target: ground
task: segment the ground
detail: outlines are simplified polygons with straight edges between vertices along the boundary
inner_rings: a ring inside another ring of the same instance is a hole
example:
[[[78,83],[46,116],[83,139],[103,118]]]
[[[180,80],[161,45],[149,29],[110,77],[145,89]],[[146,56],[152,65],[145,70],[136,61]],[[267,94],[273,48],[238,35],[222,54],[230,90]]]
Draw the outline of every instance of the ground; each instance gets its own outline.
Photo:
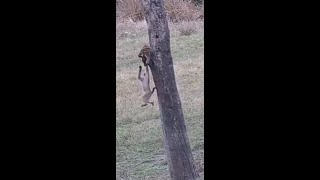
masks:
[[[139,67],[142,63],[138,55],[141,47],[149,42],[146,25],[145,22],[117,23],[117,37],[116,76],[116,156],[116,162],[117,180],[124,179],[141,180],[141,179],[164,180],[169,179],[168,167],[166,163],[166,159],[158,105],[156,93],[151,97],[151,101],[155,101],[154,106],[149,105],[141,108],[142,101],[141,97],[143,93],[140,82],[137,78]],[[171,44],[171,48],[177,85],[181,100],[189,138],[196,166],[203,179],[204,149],[204,127],[203,123],[204,117],[204,58],[203,53],[204,47],[203,26],[203,22],[181,22],[183,23],[170,24]],[[151,80],[152,84],[151,87],[154,87],[152,77]]]

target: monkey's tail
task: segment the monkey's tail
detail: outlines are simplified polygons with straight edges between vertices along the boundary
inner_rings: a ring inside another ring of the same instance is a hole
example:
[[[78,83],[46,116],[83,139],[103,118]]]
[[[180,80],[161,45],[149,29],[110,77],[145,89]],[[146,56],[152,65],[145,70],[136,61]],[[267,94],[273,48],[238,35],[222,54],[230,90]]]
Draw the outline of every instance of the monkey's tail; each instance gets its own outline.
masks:
[[[156,88],[157,89],[155,86],[152,90],[152,94]]]

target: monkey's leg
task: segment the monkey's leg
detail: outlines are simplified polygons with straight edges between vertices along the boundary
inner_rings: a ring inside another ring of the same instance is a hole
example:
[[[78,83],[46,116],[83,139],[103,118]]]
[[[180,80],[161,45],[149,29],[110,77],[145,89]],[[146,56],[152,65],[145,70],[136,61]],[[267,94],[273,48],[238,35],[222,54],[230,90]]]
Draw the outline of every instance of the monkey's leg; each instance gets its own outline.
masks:
[[[154,101],[150,102],[147,103],[152,104],[153,107],[154,105]]]
[[[157,89],[158,88],[154,87],[151,92],[152,94],[156,88]]]
[[[148,93],[144,94],[143,98],[143,102],[146,103],[143,105],[147,105],[149,102],[150,104],[149,100],[152,94],[151,92],[146,92]]]

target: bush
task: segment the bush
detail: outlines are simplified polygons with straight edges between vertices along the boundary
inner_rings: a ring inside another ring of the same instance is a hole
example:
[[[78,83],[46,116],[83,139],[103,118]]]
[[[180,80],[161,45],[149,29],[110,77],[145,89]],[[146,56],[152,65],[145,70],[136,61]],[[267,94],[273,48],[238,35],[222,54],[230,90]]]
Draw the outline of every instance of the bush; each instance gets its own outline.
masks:
[[[197,32],[197,24],[190,22],[182,22],[178,24],[177,25],[176,27],[179,32],[179,35],[184,36],[188,36],[192,34]]]
[[[168,0],[166,1],[165,2],[165,7],[167,14],[168,20],[170,20],[172,22],[191,21],[193,21],[198,20],[202,13],[201,12],[201,8],[197,6],[190,0]]]
[[[138,21],[140,21],[144,19],[142,6],[140,0],[117,0],[116,7],[116,11],[117,17],[123,20],[126,19],[130,19],[135,22]]]
[[[201,1],[189,0],[166,0],[164,1],[165,5],[165,12],[166,10],[168,20],[172,22],[190,21],[194,21],[203,18],[203,5],[197,6],[199,5],[195,5],[195,2],[199,3]],[[143,10],[140,0],[117,0],[116,14],[117,20],[121,20],[123,21],[127,19],[129,19],[135,22],[140,21],[144,19]]]

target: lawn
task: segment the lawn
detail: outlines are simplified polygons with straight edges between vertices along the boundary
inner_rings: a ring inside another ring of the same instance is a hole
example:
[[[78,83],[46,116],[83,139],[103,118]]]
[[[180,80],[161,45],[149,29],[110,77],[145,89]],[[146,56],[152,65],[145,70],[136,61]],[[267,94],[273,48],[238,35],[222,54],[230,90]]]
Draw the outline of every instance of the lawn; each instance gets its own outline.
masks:
[[[164,180],[169,179],[169,175],[163,143],[163,139],[159,109],[156,93],[151,97],[151,101],[155,101],[154,106],[149,106],[141,107],[142,101],[141,97],[143,93],[140,82],[137,78],[139,67],[142,63],[140,58],[137,57],[141,47],[149,41],[145,22],[129,23],[117,23],[116,64],[116,167],[117,175],[116,179],[126,179],[139,180],[143,179]],[[171,37],[171,51],[173,59],[176,81],[182,104],[189,138],[197,169],[203,179],[204,141],[204,127],[203,123],[204,117],[204,58],[203,54],[204,47],[203,22],[185,22],[173,24],[169,24]],[[151,87],[154,87],[152,77],[151,80]]]

